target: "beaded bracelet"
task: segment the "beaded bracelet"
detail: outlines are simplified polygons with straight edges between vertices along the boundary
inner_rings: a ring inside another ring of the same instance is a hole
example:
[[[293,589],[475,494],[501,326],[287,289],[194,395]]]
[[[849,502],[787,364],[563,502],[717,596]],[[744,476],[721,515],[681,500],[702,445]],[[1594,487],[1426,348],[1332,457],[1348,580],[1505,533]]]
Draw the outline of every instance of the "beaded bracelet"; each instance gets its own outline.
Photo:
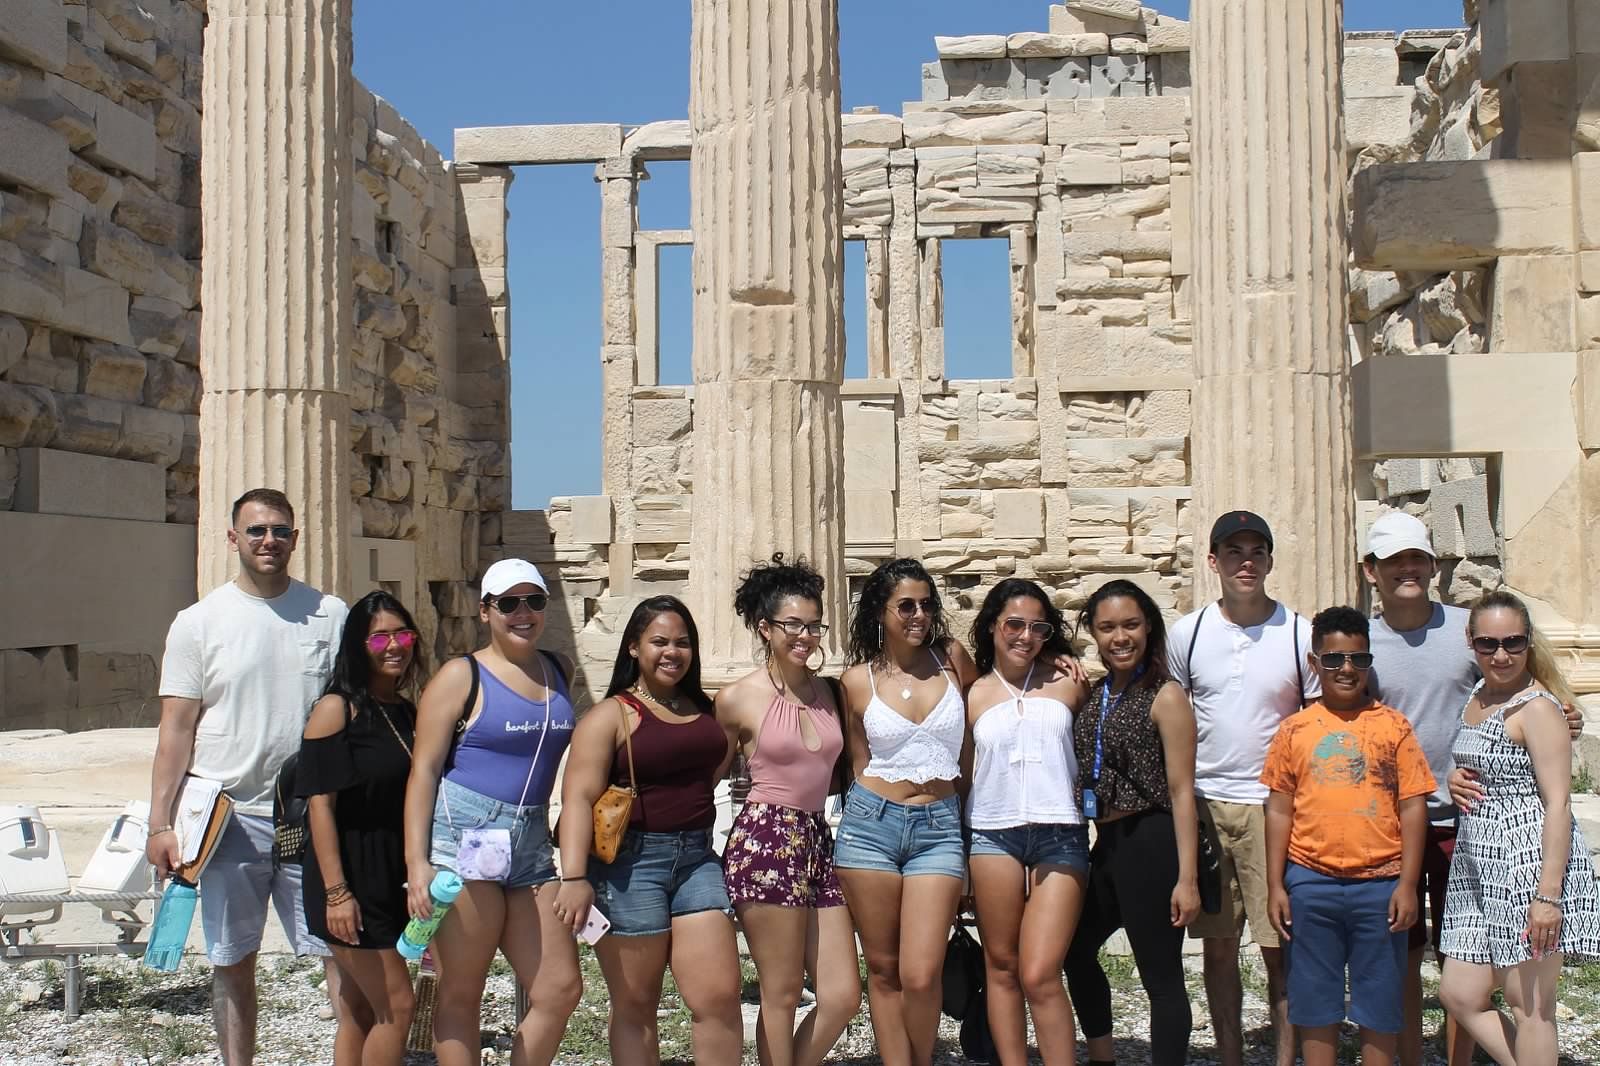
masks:
[[[1536,902],[1544,903],[1554,907],[1560,908],[1561,902],[1559,899],[1550,897],[1537,892],[1533,894],[1532,899]]]

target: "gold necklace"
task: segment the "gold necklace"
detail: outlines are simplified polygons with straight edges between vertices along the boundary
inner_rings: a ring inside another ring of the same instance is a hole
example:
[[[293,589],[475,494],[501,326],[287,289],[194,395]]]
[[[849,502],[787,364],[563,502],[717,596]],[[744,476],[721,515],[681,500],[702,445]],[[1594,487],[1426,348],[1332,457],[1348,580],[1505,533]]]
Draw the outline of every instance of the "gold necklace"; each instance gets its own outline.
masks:
[[[640,699],[663,708],[675,714],[679,713],[677,708],[681,698],[676,696],[667,701],[655,696],[642,682],[638,682],[630,691]]]
[[[379,707],[381,716],[395,738],[407,755],[409,761],[412,757],[412,749],[405,741],[390,717],[387,706],[380,703]]]
[[[798,697],[798,692],[790,689],[784,681],[780,670],[776,679],[773,678],[769,667],[769,678],[780,695],[794,703]],[[811,694],[802,706],[816,706],[816,675],[808,671],[808,684]]]

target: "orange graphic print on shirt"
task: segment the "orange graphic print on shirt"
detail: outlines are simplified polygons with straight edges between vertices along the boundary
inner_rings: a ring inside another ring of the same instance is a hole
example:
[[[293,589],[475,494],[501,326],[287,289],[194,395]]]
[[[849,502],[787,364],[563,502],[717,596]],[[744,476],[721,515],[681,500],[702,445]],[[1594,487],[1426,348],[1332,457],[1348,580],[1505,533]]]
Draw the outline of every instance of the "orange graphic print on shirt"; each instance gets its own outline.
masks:
[[[1399,805],[1402,800],[1430,794],[1437,786],[1409,722],[1398,711],[1376,702],[1360,712],[1333,711],[1318,702],[1290,716],[1280,727],[1270,747],[1261,781],[1270,789],[1293,797],[1293,814],[1288,847],[1289,860],[1329,876],[1369,878],[1397,876],[1400,872],[1401,844]]]

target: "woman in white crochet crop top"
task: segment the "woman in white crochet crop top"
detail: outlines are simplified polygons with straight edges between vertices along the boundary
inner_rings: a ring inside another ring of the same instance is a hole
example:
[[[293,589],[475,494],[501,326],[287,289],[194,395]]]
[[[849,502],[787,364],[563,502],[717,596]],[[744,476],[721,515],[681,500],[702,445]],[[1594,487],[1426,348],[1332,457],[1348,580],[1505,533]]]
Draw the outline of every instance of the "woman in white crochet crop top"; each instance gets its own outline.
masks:
[[[834,864],[861,939],[868,972],[868,1003],[882,1061],[893,1066],[925,1066],[932,1061],[941,1001],[941,973],[947,940],[956,912],[966,870],[957,783],[971,763],[963,695],[977,675],[970,658],[946,627],[937,590],[926,570],[915,560],[899,559],[881,565],[865,582],[851,626],[849,658],[853,664],[841,678],[847,705],[847,740],[856,780],[847,793],[835,849]]]
[[[1078,767],[1074,746],[1073,717],[1086,701],[1086,687],[1073,672],[1056,666],[1053,660],[1070,654],[1062,617],[1045,592],[1032,581],[1012,577],[997,584],[984,599],[970,637],[980,677],[970,690],[968,718],[973,735],[974,762],[968,808],[971,882],[985,958],[988,1020],[1000,1062],[1027,1062],[1026,1008],[1031,1009],[1040,1055],[1047,1066],[1073,1063],[1075,1038],[1072,1009],[1059,975],[1083,907],[1089,863],[1088,830],[1077,801]]]

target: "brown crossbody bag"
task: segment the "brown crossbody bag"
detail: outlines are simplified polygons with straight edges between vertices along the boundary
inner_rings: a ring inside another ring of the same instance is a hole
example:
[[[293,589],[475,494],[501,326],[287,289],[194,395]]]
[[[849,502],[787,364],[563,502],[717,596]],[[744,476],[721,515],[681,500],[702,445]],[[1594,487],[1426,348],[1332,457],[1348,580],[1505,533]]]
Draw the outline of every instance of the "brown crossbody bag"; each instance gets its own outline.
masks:
[[[624,705],[632,706],[642,716],[647,711],[624,694],[618,696],[619,712],[622,716],[628,764],[628,786],[610,785],[596,800],[593,807],[593,831],[592,854],[603,862],[610,863],[615,859],[627,830],[633,804],[638,796],[631,740],[631,730],[627,721]]]

